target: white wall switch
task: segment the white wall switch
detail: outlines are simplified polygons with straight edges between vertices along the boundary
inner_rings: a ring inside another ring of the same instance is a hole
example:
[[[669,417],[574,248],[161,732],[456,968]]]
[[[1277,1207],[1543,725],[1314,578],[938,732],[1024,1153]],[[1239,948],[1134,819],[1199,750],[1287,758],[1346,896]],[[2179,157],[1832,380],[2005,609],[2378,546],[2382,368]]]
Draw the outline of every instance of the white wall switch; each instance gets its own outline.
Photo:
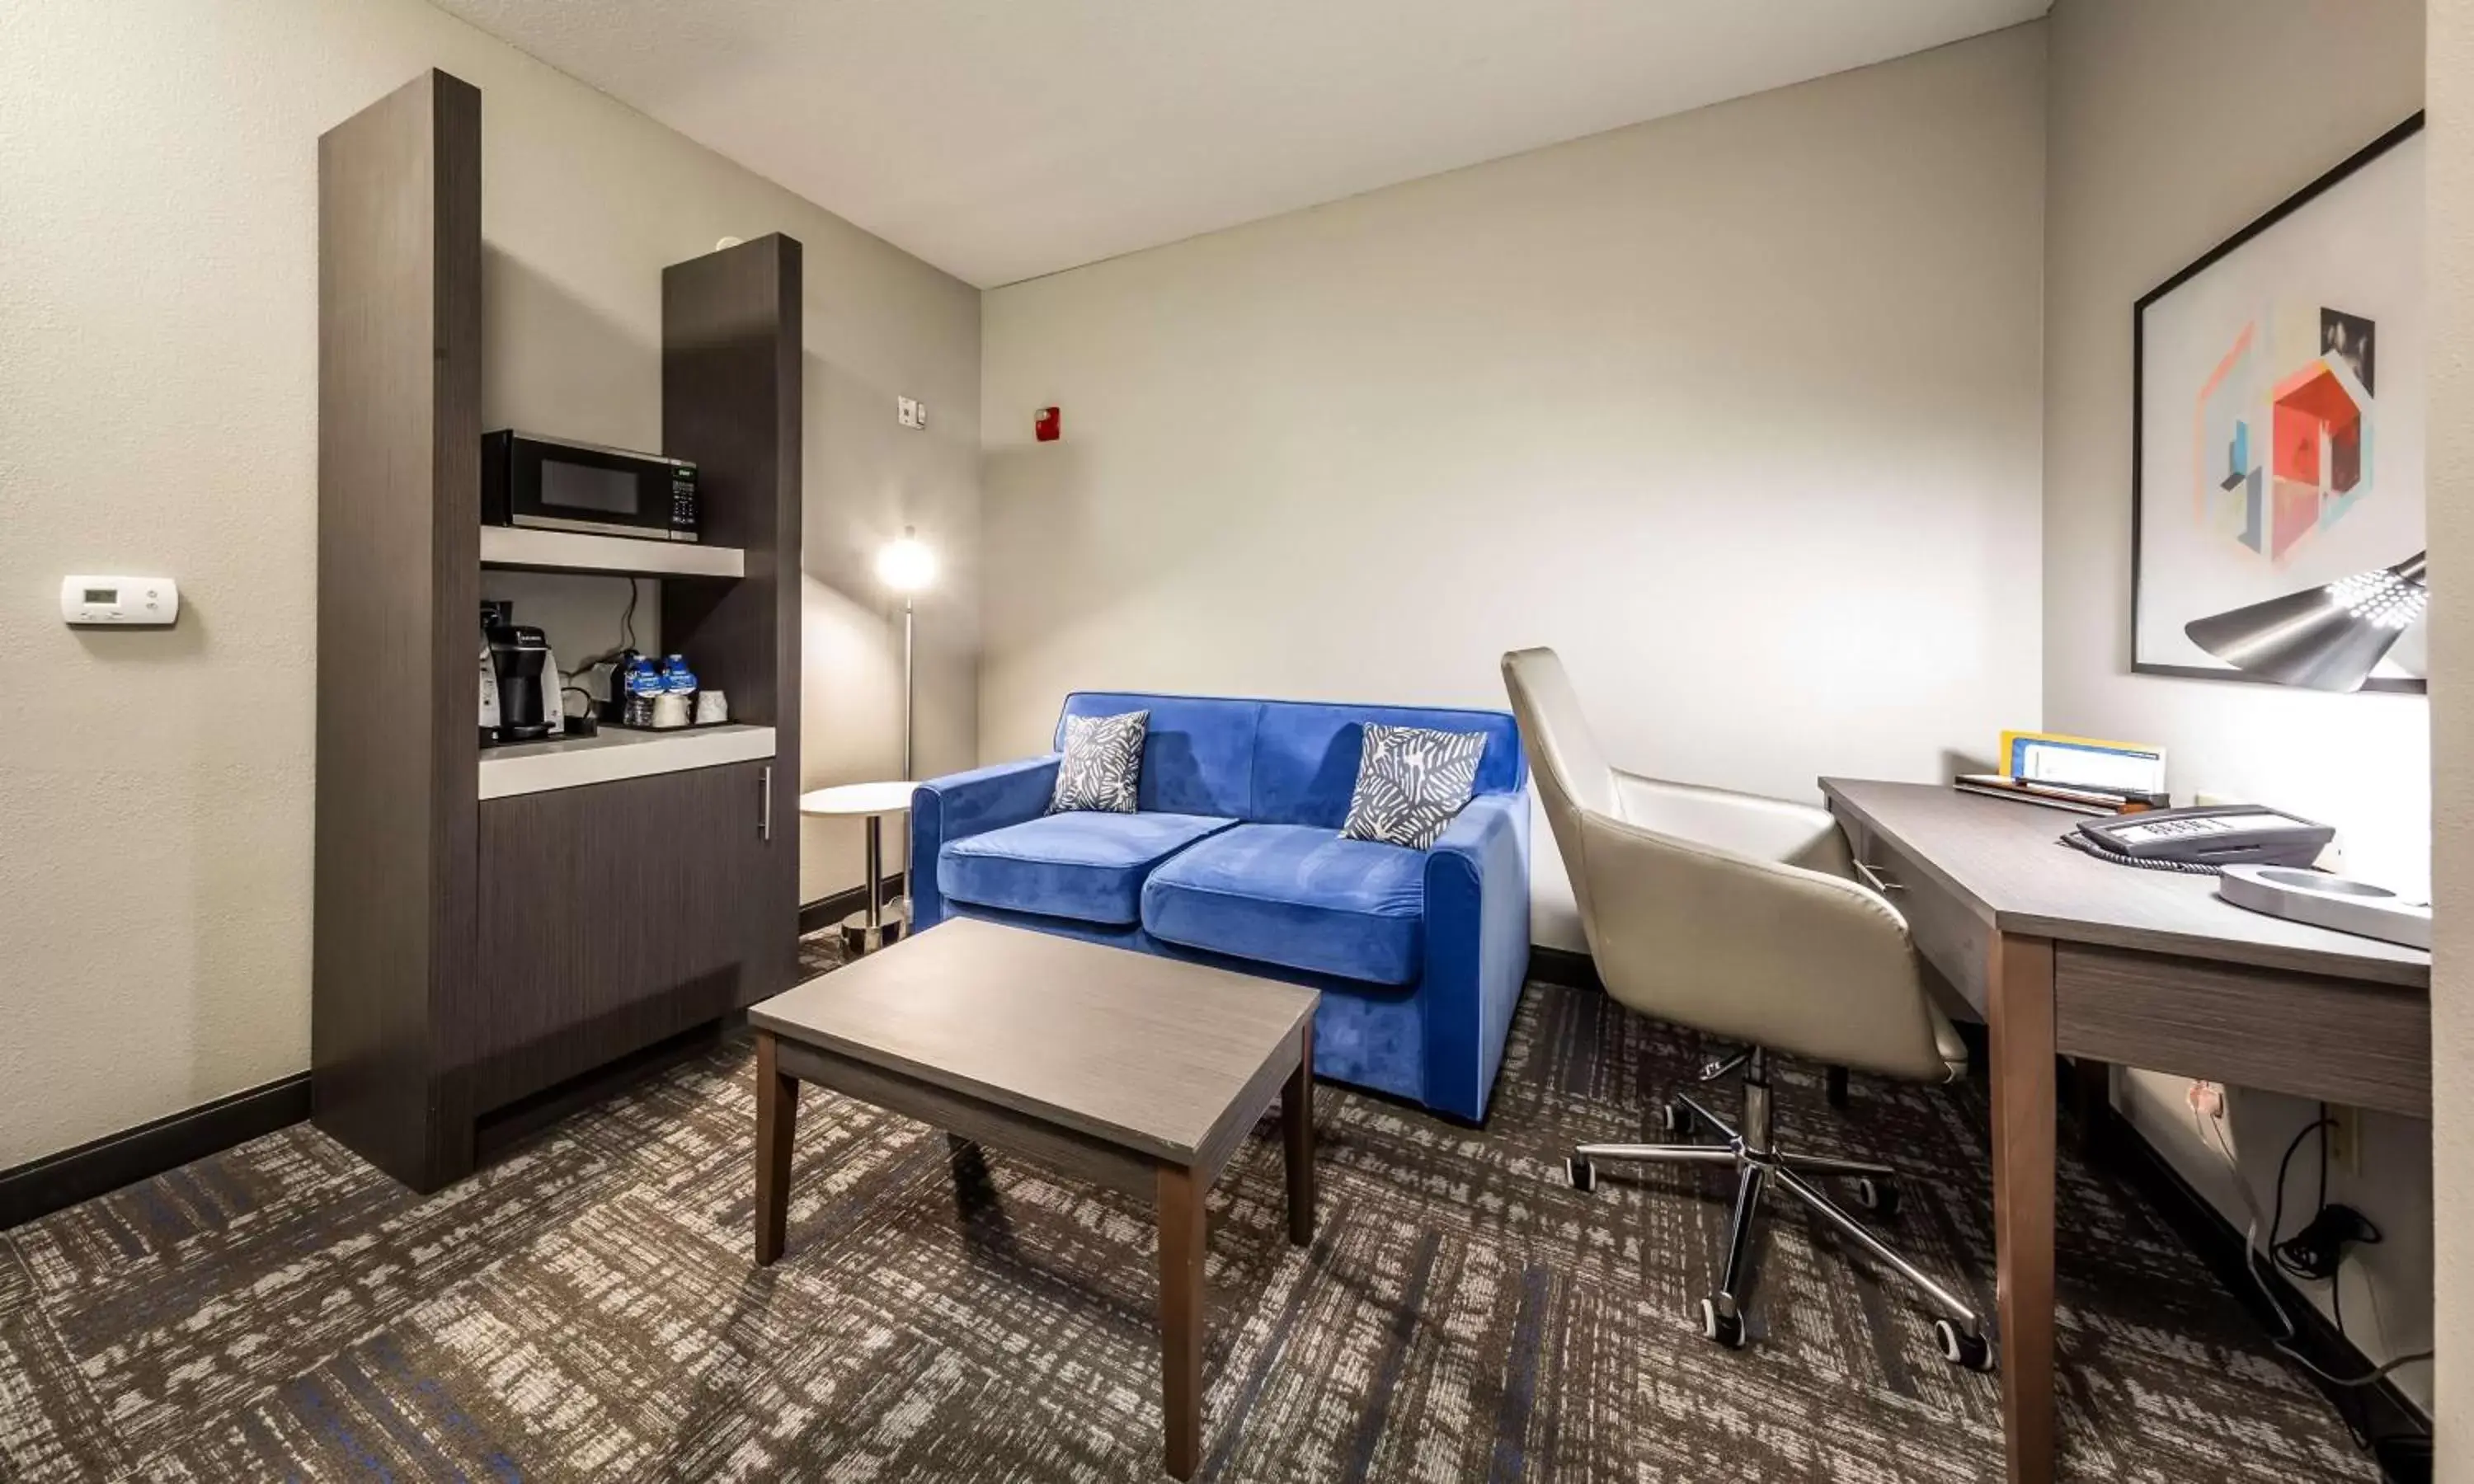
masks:
[[[925,429],[928,419],[928,411],[924,402],[909,396],[897,396],[897,419],[903,427]]]
[[[913,410],[913,427],[924,430],[928,425],[928,409],[924,401],[914,399],[912,404]]]
[[[73,575],[62,578],[60,602],[64,622],[74,625],[171,626],[177,619],[180,604],[178,583],[167,577]]]

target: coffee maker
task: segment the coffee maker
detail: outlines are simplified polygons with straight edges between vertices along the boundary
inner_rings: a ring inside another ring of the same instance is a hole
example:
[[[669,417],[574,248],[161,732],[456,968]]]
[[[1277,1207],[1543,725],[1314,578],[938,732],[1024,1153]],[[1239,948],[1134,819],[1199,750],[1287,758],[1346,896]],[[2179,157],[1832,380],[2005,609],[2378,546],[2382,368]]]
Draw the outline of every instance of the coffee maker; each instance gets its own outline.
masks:
[[[486,627],[481,704],[483,742],[517,742],[544,739],[563,730],[561,691],[555,660],[542,629],[499,621]]]

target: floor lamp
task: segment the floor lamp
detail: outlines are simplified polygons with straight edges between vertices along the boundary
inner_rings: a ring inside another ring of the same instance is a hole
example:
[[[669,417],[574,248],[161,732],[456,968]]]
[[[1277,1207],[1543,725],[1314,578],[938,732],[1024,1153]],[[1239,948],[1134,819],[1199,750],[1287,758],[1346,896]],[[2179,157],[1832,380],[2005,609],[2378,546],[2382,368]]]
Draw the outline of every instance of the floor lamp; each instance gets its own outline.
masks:
[[[915,595],[934,584],[938,569],[934,550],[917,539],[914,527],[906,525],[900,538],[882,547],[875,562],[878,578],[889,589],[903,595],[903,681],[901,778],[907,782],[915,782]],[[897,909],[897,918],[907,925],[909,920],[910,855],[910,833],[906,821],[903,835],[904,896]]]

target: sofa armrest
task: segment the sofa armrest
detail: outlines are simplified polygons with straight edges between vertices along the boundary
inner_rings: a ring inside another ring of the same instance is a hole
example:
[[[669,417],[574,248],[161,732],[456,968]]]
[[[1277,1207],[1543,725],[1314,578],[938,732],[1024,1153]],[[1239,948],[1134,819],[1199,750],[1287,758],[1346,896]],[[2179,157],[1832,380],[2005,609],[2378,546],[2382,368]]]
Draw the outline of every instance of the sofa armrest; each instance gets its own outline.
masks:
[[[1425,867],[1425,949],[1422,995],[1426,1105],[1472,1120],[1482,1120],[1526,975],[1530,947],[1530,881],[1531,802],[1526,788],[1515,793],[1479,795],[1435,841]]]
[[[1052,799],[1061,754],[1052,754],[988,766],[922,782],[913,791],[910,815],[911,846],[907,890],[911,905],[911,924],[913,931],[934,925],[945,914],[936,882],[936,863],[941,846],[947,842],[1027,822],[1043,814]]]

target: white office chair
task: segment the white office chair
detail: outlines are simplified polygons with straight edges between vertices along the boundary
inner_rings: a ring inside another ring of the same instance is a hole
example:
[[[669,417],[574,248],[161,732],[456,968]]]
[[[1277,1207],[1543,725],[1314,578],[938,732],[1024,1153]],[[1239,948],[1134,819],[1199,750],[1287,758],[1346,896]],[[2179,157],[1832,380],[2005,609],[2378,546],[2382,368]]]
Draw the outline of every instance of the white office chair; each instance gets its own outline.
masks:
[[[1768,1057],[1773,1051],[1919,1081],[1950,1081],[1965,1072],[1965,1046],[1931,1001],[1901,916],[1854,877],[1852,858],[1834,819],[1818,807],[1640,778],[1608,766],[1580,710],[1559,658],[1549,649],[1506,654],[1503,674],[1554,838],[1570,878],[1596,968],[1611,995],[1631,1009],[1747,1047],[1705,1069],[1703,1083],[1742,1070],[1741,1130],[1684,1093],[1661,1110],[1671,1144],[1581,1144],[1567,1162],[1572,1185],[1592,1189],[1597,1162],[1728,1163],[1739,1174],[1731,1242],[1719,1289],[1700,1303],[1704,1333],[1731,1349],[1743,1346],[1763,1192],[1773,1185],[1797,1199],[1930,1299],[1944,1358],[1977,1371],[1993,1369],[1993,1351],[1975,1309],[1882,1242],[1812,1183],[1812,1178],[1849,1178],[1860,1204],[1885,1216],[1895,1209],[1894,1171],[1888,1165],[1783,1152],[1774,1144]],[[1724,1142],[1688,1142],[1705,1126]]]

